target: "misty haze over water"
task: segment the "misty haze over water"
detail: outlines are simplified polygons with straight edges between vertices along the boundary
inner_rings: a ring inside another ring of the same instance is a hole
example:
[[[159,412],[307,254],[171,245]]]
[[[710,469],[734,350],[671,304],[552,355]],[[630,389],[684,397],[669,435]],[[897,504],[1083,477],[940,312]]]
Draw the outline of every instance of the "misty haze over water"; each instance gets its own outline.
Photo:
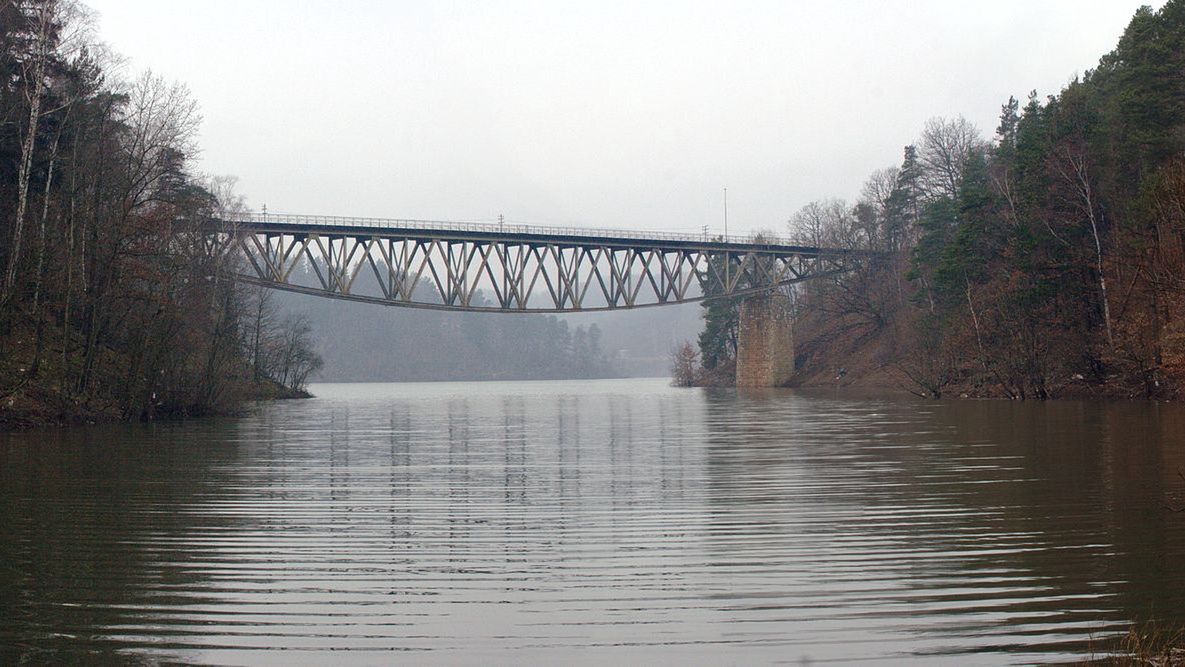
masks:
[[[695,340],[702,326],[701,307],[698,303],[632,310],[551,315],[464,313],[377,306],[282,292],[273,297],[281,314],[306,316],[325,366],[318,376],[321,381],[404,381],[579,378],[584,377],[665,377],[670,371],[672,350],[682,342]]]

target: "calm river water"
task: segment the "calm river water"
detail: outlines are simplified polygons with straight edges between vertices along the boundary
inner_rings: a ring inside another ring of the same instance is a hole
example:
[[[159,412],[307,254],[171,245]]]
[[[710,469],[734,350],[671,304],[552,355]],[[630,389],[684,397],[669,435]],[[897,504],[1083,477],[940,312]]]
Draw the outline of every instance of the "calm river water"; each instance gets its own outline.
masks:
[[[317,385],[315,400],[276,403],[244,418],[0,435],[0,664],[114,661],[237,664],[737,663],[894,661],[990,664],[1077,660],[1135,620],[1185,624],[1185,513],[1171,513],[1165,504],[1185,504],[1185,407],[1137,402],[938,402],[781,391],[754,393],[672,389],[662,379],[576,382]]]

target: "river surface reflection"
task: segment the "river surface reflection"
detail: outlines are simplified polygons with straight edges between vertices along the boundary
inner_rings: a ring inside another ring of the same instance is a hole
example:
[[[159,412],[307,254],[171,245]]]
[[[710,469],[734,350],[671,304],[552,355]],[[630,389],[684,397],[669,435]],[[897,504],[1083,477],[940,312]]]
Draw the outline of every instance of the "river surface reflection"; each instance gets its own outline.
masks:
[[[895,661],[984,664],[1076,661],[1136,619],[1185,624],[1185,513],[1173,514],[1164,505],[1185,504],[1185,407],[1141,402],[937,402],[784,391],[748,392],[671,389],[661,379],[575,382],[317,385],[318,399],[268,404],[249,417],[184,423],[105,427],[0,435],[0,662],[178,661],[222,664],[533,663],[727,663]]]

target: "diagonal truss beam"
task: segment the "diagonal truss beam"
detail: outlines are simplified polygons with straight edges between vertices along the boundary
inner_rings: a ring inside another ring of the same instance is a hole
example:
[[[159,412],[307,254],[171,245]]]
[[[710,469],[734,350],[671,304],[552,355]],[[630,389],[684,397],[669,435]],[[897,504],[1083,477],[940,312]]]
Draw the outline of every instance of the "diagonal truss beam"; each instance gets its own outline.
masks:
[[[355,233],[309,231],[285,233],[239,225],[205,232],[205,246],[234,265],[237,278],[252,284],[335,298],[396,306],[466,311],[517,312],[568,312],[625,309],[694,302],[709,298],[730,298],[771,291],[785,285],[832,276],[857,267],[865,257],[826,249],[699,244],[696,248],[673,247],[660,241],[610,245],[591,238],[587,243],[530,241],[513,238],[454,238],[432,234],[382,233],[381,229]]]

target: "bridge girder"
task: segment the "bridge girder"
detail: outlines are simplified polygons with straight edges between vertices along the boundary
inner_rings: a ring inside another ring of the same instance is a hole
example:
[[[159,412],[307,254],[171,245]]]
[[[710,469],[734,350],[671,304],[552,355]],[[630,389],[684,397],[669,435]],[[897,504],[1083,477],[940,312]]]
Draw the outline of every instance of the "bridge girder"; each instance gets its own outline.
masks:
[[[237,280],[266,287],[381,305],[463,311],[555,313],[614,310],[693,302],[709,298],[739,297],[850,270],[861,256],[849,252],[750,240],[726,242],[678,235],[629,236],[555,233],[552,229],[466,225],[465,229],[445,228],[441,225],[350,225],[285,221],[272,218],[212,222],[207,231],[212,250],[234,265]]]

